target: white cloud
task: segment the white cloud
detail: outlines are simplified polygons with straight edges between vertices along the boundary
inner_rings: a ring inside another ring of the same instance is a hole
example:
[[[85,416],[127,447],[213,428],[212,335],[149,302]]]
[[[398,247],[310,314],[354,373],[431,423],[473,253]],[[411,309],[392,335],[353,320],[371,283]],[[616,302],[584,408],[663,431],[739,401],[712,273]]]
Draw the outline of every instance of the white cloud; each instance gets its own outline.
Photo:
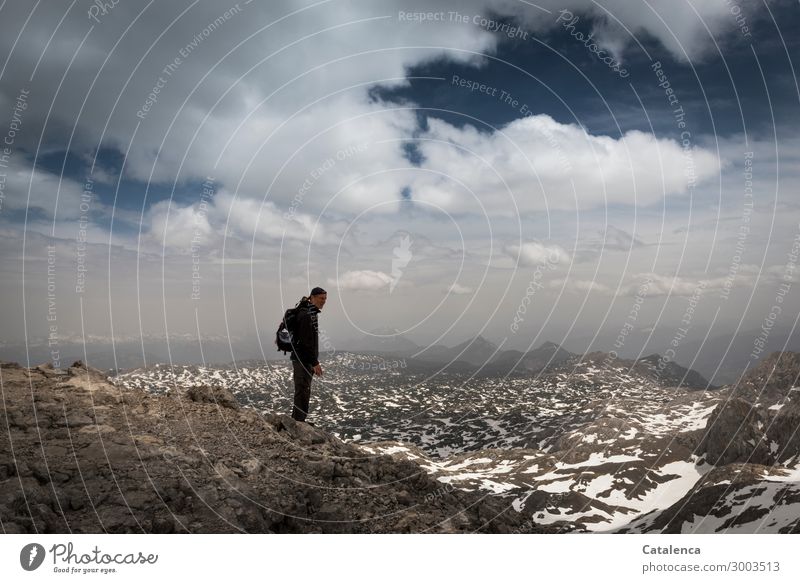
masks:
[[[592,291],[604,294],[611,294],[612,290],[606,285],[596,281],[570,278],[571,279],[558,279],[548,282],[548,287],[552,289],[561,290],[563,285],[564,291],[573,292],[575,291],[586,292]]]
[[[330,157],[338,163],[305,197],[306,208],[319,210],[342,188],[333,208],[359,210],[365,205],[397,199],[404,184],[401,175],[383,174],[379,180],[361,180],[369,174],[407,165],[401,141],[417,128],[415,112],[371,99],[369,90],[376,85],[404,85],[408,67],[446,55],[449,61],[480,63],[482,52],[494,50],[497,37],[470,24],[439,23],[433,27],[397,21],[398,11],[431,10],[431,4],[416,0],[400,3],[323,4],[303,10],[296,2],[280,1],[245,4],[187,54],[186,47],[229,8],[214,2],[200,2],[178,18],[182,7],[163,3],[139,14],[142,7],[135,2],[119,3],[93,30],[83,43],[52,111],[47,111],[54,78],[60,78],[90,24],[84,11],[71,11],[59,27],[40,10],[28,23],[3,78],[5,88],[31,87],[31,106],[26,112],[18,146],[32,151],[47,115],[48,139],[65,144],[75,127],[72,148],[78,152],[95,151],[102,135],[103,144],[128,152],[125,169],[128,176],[162,183],[202,179],[210,174],[240,196],[262,199],[268,186],[274,184],[266,196],[280,208],[289,204],[311,172]],[[9,34],[0,34],[0,44],[7,52],[30,11],[28,4],[10,2],[3,9],[3,24]],[[48,38],[55,28],[56,33],[32,83],[28,79],[41,53],[41,38]],[[369,143],[368,149],[340,158],[342,150]],[[142,109],[157,83],[159,91],[148,111]],[[434,29],[442,48],[404,48],[429,46]],[[177,58],[181,63],[167,74],[163,69]]]
[[[354,291],[373,291],[381,289],[388,286],[392,281],[392,277],[382,271],[362,270],[349,271],[340,276],[338,280],[332,279],[327,280],[329,284],[337,286],[338,289],[342,289]]]
[[[255,237],[260,242],[298,239],[302,241],[317,240],[325,240],[327,236],[327,228],[316,221],[314,217],[301,212],[280,212],[275,203],[268,201],[257,201],[253,199],[235,196],[223,189],[214,198],[214,216],[226,225],[228,231],[238,235],[248,241]]]
[[[12,210],[38,209],[49,219],[78,219],[83,213],[81,208],[83,185],[69,178],[60,179],[58,175],[39,168],[33,171],[29,160],[24,159],[19,151],[11,155],[6,164],[7,168],[2,169],[4,183],[2,206]],[[106,208],[96,200],[92,200],[90,205],[85,208],[87,216],[90,211],[97,212]]]
[[[414,199],[441,206],[448,210],[513,214],[517,212],[598,208],[609,204],[650,205],[670,196],[687,194],[689,187],[688,173],[693,172],[698,183],[719,174],[721,163],[713,153],[696,147],[688,159],[678,142],[631,130],[620,138],[590,135],[580,126],[560,124],[547,115],[537,115],[512,121],[496,133],[487,134],[469,126],[457,128],[441,120],[429,120],[429,129],[419,147],[425,158],[424,168],[441,174],[419,172],[412,186]],[[565,170],[563,159],[570,168]]]
[[[523,266],[550,265],[565,264],[570,261],[569,255],[563,248],[556,244],[545,244],[538,242],[526,242],[521,245],[507,245],[504,250],[509,257],[516,259],[519,255],[519,263]]]
[[[541,29],[557,18],[561,10],[568,9],[585,22],[576,26],[588,30],[587,15],[599,18],[594,28],[595,36],[603,47],[618,55],[624,55],[627,50],[639,50],[636,41],[643,42],[642,36],[647,35],[658,39],[678,60],[699,60],[716,50],[711,34],[719,38],[736,27],[735,17],[731,13],[731,4],[725,0],[684,0],[677,5],[674,0],[650,0],[646,2],[632,2],[628,0],[606,0],[601,3],[590,0],[571,0],[564,2],[557,0],[543,0],[536,4],[552,11],[552,15],[522,7],[520,3],[513,0],[506,0],[503,4],[505,10],[518,12],[532,26]],[[752,0],[741,0],[735,4],[742,7],[745,14],[755,11],[757,3]]]
[[[739,272],[733,277],[695,278],[672,276],[666,276],[654,273],[642,273],[631,275],[632,283],[625,289],[620,290],[620,295],[627,296],[633,296],[641,289],[646,289],[645,296],[686,296],[712,294],[717,294],[723,290],[736,287],[751,288],[755,285],[756,276],[752,274]]]
[[[152,205],[148,212],[148,222],[150,227],[148,235],[149,243],[184,254],[189,254],[193,238],[197,237],[205,247],[208,243],[213,231],[207,216],[196,212],[192,207],[180,207],[165,200]]]
[[[203,1],[181,15],[183,7],[165,2],[142,12],[138,2],[121,2],[81,41],[89,24],[84,11],[71,11],[59,25],[57,13],[34,12],[4,74],[6,104],[18,87],[29,86],[32,98],[17,145],[32,152],[47,118],[48,140],[65,143],[74,130],[73,149],[86,153],[102,144],[128,152],[125,169],[129,176],[166,183],[204,178],[209,174],[243,198],[266,198],[283,211],[315,168],[347,147],[369,143],[368,149],[339,161],[304,197],[308,214],[317,212],[335,196],[333,208],[356,213],[371,203],[389,211],[409,177],[393,169],[407,165],[401,144],[418,130],[413,111],[371,99],[368,91],[376,85],[401,86],[410,66],[441,58],[480,66],[503,37],[473,22],[473,16],[513,15],[533,30],[558,32],[557,14],[563,8],[608,19],[600,34],[609,46],[635,46],[633,39],[605,11],[620,19],[634,33],[647,32],[662,41],[677,56],[702,54],[711,43],[705,28],[736,30],[725,0],[691,0],[680,11],[668,0],[632,4],[626,0],[611,0],[600,5],[589,0],[542,0],[541,9],[513,0],[422,1],[308,5],[282,0],[244,5],[207,35],[202,33],[229,8]],[[491,136],[436,123],[426,137],[452,140],[481,154],[498,172],[498,177],[471,158],[442,145],[426,144],[427,167],[463,178],[492,213],[509,203],[505,180],[521,209],[564,208],[597,206],[607,201],[646,205],[666,195],[684,193],[679,147],[673,143],[633,132],[619,140],[586,135],[576,126],[561,125],[544,116],[516,121],[504,128],[505,136]],[[417,175],[415,197],[454,210],[473,204],[456,187]],[[469,22],[400,22],[399,12],[458,10]],[[4,4],[4,26],[16,32],[31,11],[25,1]],[[578,201],[550,143],[554,139],[573,164]],[[707,152],[697,151],[696,161],[701,178],[715,174],[716,162]],[[53,81],[71,64],[52,111],[48,111]],[[40,56],[42,40],[56,31],[32,81],[29,77]],[[165,80],[149,111],[141,110],[160,77]],[[0,44],[8,53],[17,34],[1,34]],[[651,163],[660,158],[668,169],[663,176]],[[110,181],[114,176],[102,168],[97,179]],[[181,63],[167,74],[163,69],[178,58]]]
[[[143,222],[150,227],[144,231],[142,243],[150,252],[188,254],[193,245],[199,249],[201,254],[221,249],[224,239],[227,257],[235,256],[237,251],[245,253],[244,257],[260,253],[264,245],[272,250],[282,243],[286,247],[294,242],[324,244],[338,243],[340,236],[333,231],[338,225],[336,221],[320,223],[313,217],[300,211],[282,213],[274,203],[235,196],[225,189],[221,190],[205,200],[205,205],[202,209],[199,203],[193,205],[166,200],[153,204],[147,212]],[[254,253],[254,246],[260,250]]]
[[[472,294],[474,290],[470,287],[461,285],[457,283],[455,283],[449,288],[448,292],[457,295],[465,295]]]

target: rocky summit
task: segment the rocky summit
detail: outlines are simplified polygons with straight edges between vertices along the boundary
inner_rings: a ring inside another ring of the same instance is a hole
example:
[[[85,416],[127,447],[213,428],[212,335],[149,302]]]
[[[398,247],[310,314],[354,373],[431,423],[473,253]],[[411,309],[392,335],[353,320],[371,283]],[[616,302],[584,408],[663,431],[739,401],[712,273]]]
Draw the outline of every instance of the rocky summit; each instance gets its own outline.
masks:
[[[513,509],[509,501],[446,486],[412,461],[369,451],[341,440],[327,432],[284,416],[242,408],[228,390],[219,387],[189,386],[158,396],[143,390],[116,387],[100,371],[77,362],[63,371],[44,366],[25,368],[9,362],[0,364],[4,413],[0,418],[3,445],[0,449],[0,524],[4,533],[382,533],[555,532],[555,527],[537,526]]]

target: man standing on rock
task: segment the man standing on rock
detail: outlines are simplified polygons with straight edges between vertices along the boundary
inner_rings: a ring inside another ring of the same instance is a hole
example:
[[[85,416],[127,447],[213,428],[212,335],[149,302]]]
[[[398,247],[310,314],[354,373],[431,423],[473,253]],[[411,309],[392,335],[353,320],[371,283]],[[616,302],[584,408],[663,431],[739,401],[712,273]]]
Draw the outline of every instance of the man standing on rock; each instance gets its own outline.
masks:
[[[293,363],[294,385],[295,391],[292,418],[298,421],[304,422],[308,413],[313,374],[319,376],[323,374],[318,358],[319,354],[318,343],[318,314],[322,309],[327,299],[327,292],[320,287],[314,287],[311,291],[309,297],[301,302],[297,315],[292,336],[293,349],[290,357]]]

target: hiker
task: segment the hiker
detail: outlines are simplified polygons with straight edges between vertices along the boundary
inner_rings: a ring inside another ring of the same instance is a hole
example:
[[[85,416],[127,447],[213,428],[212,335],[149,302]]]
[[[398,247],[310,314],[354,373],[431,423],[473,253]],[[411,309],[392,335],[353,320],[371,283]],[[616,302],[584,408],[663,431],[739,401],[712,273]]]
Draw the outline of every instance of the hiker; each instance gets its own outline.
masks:
[[[320,287],[314,287],[311,291],[309,297],[302,300],[298,310],[296,323],[293,330],[291,359],[293,365],[294,383],[295,391],[292,418],[298,421],[304,422],[308,413],[312,381],[313,375],[321,376],[323,372],[318,359],[319,354],[318,343],[318,314],[325,304],[327,297],[327,292]]]

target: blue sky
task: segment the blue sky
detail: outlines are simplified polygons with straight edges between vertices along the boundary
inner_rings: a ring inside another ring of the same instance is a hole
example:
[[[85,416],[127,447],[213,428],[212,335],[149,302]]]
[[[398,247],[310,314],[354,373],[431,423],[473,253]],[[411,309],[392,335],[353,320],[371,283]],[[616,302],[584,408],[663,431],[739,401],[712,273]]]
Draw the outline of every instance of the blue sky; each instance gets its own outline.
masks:
[[[57,247],[58,334],[64,337],[89,331],[97,336],[190,333],[242,336],[269,331],[282,307],[316,284],[332,292],[325,314],[333,338],[350,338],[375,329],[398,328],[419,342],[456,343],[480,333],[514,348],[620,330],[643,281],[651,281],[636,328],[672,330],[685,314],[687,298],[703,283],[705,308],[694,324],[721,332],[757,326],[773,306],[797,227],[798,145],[798,5],[788,1],[540,2],[537,6],[512,0],[453,2],[178,2],[157,6],[125,1],[93,21],[80,1],[69,10],[11,0],[2,5],[0,107],[8,129],[21,89],[31,92],[13,141],[0,211],[0,265],[8,341],[47,335],[47,244]],[[521,332],[509,329],[537,269],[546,269]],[[77,293],[79,222],[87,216],[87,287]],[[652,63],[657,61],[685,115],[680,127]],[[628,72],[623,78],[592,51],[600,51]],[[89,204],[80,207],[87,177],[94,182]],[[754,211],[747,213],[745,188],[753,188]],[[744,224],[748,230],[740,254],[735,247]],[[214,192],[204,199],[203,183],[211,176]],[[513,40],[497,30],[517,27]],[[579,40],[592,34],[594,50]]]

